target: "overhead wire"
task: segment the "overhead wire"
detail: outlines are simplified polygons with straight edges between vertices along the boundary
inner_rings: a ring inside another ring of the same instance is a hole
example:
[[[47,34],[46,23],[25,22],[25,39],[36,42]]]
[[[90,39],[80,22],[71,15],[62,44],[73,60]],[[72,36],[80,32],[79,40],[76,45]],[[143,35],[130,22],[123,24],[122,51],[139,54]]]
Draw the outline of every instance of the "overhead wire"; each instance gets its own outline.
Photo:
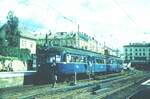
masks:
[[[133,19],[127,12],[119,3],[117,0],[113,0],[116,5],[123,11],[130,21],[131,20],[134,24],[138,25],[137,24],[135,21],[134,19],[133,21]]]
[[[135,20],[134,20],[132,16],[128,14],[128,13],[120,4],[117,0],[113,0],[113,1],[123,12],[128,18],[129,20],[135,24],[138,29],[141,29],[141,27],[139,27],[139,26]],[[143,33],[143,32],[142,31],[142,33]]]

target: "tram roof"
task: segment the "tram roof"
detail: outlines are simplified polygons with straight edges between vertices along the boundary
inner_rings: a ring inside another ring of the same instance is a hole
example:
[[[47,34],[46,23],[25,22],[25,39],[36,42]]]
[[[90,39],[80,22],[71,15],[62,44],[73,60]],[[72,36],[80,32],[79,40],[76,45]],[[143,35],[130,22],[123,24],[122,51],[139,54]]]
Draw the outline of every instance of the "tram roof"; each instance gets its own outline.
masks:
[[[94,56],[98,57],[105,56],[100,53],[93,52],[88,50],[79,49],[75,48],[61,47],[50,47],[49,46],[48,51],[59,52],[67,53],[71,53],[79,55],[83,55]]]
[[[87,50],[75,48],[63,47],[54,46],[52,47],[45,48],[41,51],[44,52],[42,51],[47,52],[51,52],[49,51],[56,53],[70,53],[78,55],[89,56],[99,57],[108,58],[116,58],[121,59],[119,57],[111,55],[104,55],[100,53],[95,52]]]

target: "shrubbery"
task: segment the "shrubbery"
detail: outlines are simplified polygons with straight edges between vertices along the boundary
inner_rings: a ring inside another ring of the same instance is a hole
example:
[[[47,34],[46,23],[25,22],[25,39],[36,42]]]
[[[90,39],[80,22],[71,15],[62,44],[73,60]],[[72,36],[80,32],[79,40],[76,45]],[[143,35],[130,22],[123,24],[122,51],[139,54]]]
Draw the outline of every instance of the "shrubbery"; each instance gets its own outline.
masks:
[[[14,58],[17,58],[25,62],[26,61],[30,59],[30,50],[28,49],[21,49],[17,47],[0,47],[0,56],[1,54],[0,59],[1,60],[5,60],[6,59],[10,60]],[[3,56],[4,56],[6,57],[1,57]]]
[[[0,61],[11,60],[15,60],[19,58],[16,57],[10,57],[6,56],[8,57],[4,56],[0,56]]]

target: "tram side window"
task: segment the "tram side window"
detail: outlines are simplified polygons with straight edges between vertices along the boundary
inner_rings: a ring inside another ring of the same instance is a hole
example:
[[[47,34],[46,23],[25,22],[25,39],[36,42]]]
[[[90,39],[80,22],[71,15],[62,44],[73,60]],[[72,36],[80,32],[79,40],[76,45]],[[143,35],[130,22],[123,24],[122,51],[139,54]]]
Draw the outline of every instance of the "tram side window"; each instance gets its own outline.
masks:
[[[71,60],[71,56],[69,54],[65,54],[63,58],[63,61],[66,62],[70,62]]]
[[[104,62],[104,60],[102,59],[96,59],[96,63],[99,64],[103,64]]]
[[[102,58],[100,61],[101,64],[104,64],[104,60]]]
[[[85,63],[87,59],[85,58],[87,57],[75,55],[66,55],[66,59],[64,56],[64,61],[69,62],[78,62]]]
[[[115,63],[115,60],[111,60],[110,63],[113,64]]]
[[[61,60],[61,56],[59,55],[54,55],[56,56],[51,56],[47,57],[47,63],[52,63],[54,59],[55,60],[57,61],[55,62],[60,62]]]
[[[60,62],[61,60],[61,56],[60,55],[56,55],[56,62]]]
[[[76,61],[74,62],[80,62],[80,57],[78,56],[76,56]]]
[[[56,60],[55,59],[54,55],[53,57],[48,57],[47,59],[47,63],[52,63],[54,61],[52,60]]]
[[[87,57],[84,57],[84,63],[87,63]]]
[[[75,62],[76,60],[75,61],[75,56],[71,56],[71,62]]]
[[[99,64],[99,59],[96,59],[96,63]]]
[[[67,55],[65,54],[63,58],[63,61],[66,62],[67,60]]]
[[[86,63],[86,57],[85,56],[81,56],[80,62],[82,63]]]
[[[107,64],[111,64],[111,60],[107,59],[106,62]]]
[[[78,56],[72,55],[71,57],[71,61],[69,62],[78,62],[79,61]]]
[[[118,60],[117,59],[113,59],[112,62],[112,64],[114,64],[118,63]]]
[[[75,61],[73,62],[79,62],[84,63],[85,60],[83,56],[75,56]]]
[[[69,62],[71,62],[71,56],[70,55],[66,55],[66,60],[67,64]]]
[[[83,62],[81,63],[85,62],[85,57],[81,56],[73,55],[71,55],[71,59],[70,62]]]

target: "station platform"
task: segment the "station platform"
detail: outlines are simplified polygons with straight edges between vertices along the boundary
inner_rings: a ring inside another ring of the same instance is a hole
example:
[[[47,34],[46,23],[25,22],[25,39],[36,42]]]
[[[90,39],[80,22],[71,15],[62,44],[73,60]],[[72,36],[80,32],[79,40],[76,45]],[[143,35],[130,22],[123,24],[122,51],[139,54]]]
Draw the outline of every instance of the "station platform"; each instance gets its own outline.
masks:
[[[15,77],[26,76],[31,75],[37,72],[35,71],[17,71],[13,72],[0,72],[0,79],[3,78]]]
[[[18,71],[14,72],[0,72],[0,88],[12,87],[16,86],[20,86],[30,84],[34,83],[33,82],[34,75],[36,74],[36,71]]]

